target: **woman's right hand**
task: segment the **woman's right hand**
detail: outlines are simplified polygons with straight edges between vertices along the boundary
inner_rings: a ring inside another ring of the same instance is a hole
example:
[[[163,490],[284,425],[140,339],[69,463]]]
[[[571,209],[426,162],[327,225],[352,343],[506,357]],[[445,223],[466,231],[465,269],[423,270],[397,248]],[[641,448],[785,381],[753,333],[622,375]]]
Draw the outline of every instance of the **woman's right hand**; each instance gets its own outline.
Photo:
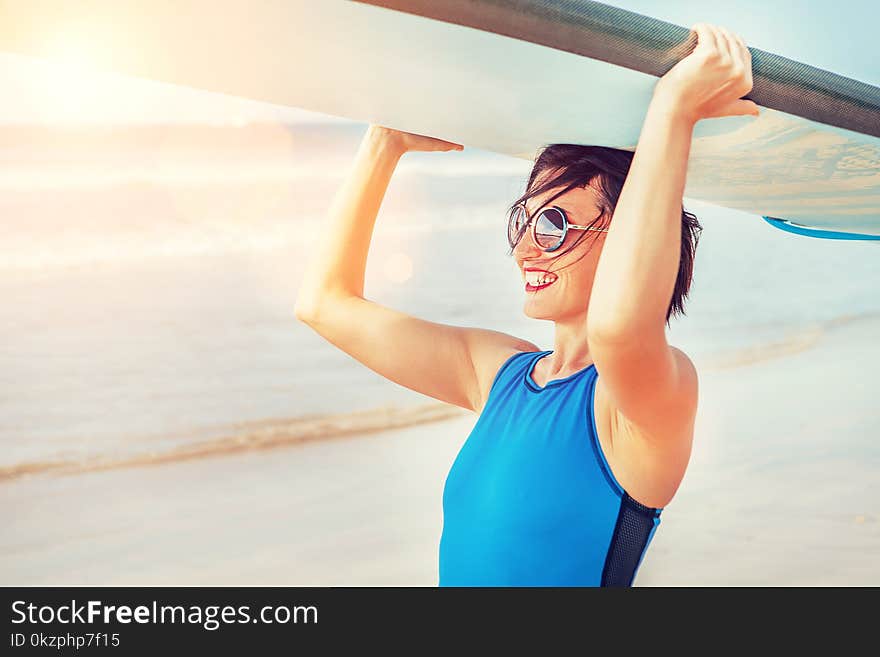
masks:
[[[397,130],[373,124],[369,126],[369,131],[372,135],[389,142],[402,153],[410,151],[440,151],[463,150],[463,145],[427,136]]]

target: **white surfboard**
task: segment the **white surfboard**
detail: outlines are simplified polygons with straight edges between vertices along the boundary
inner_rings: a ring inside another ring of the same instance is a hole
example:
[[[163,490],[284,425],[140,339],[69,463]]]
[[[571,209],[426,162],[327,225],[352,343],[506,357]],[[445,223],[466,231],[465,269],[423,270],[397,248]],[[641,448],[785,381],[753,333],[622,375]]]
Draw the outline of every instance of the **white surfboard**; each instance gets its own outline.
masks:
[[[347,0],[290,0],[269,2],[177,0],[171,4],[142,0],[91,0],[86,3],[0,0],[0,51],[45,57],[59,39],[90,44],[98,54],[94,61],[107,70],[385,125],[521,158],[533,158],[542,145],[562,141],[634,149],[656,78],[688,52],[687,29],[598,3],[525,0],[475,0],[355,2]],[[777,227],[815,237],[880,240],[880,91],[877,87],[753,49],[755,88],[750,97],[763,107],[761,116],[704,120],[696,124],[685,196],[763,216]]]

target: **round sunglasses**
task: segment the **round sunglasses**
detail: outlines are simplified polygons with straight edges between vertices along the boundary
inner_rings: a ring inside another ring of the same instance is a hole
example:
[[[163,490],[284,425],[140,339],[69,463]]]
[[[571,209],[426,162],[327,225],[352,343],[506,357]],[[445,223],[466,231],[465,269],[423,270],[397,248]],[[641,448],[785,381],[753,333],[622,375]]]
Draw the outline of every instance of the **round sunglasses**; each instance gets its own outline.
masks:
[[[608,232],[608,228],[600,228],[571,224],[565,211],[557,206],[542,209],[536,217],[529,217],[525,204],[521,202],[513,207],[510,211],[508,219],[508,239],[511,250],[515,248],[530,225],[533,242],[545,252],[551,252],[557,250],[563,243],[569,230],[576,230],[602,232]]]

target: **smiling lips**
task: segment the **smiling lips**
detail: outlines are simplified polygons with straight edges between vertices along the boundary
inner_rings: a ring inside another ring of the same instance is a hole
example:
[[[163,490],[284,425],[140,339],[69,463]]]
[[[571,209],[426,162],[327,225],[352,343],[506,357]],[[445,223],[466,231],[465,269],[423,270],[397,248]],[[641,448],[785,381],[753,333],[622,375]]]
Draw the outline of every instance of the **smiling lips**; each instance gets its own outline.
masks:
[[[533,268],[522,269],[526,279],[525,292],[535,292],[550,286],[558,279],[557,275],[547,271]]]

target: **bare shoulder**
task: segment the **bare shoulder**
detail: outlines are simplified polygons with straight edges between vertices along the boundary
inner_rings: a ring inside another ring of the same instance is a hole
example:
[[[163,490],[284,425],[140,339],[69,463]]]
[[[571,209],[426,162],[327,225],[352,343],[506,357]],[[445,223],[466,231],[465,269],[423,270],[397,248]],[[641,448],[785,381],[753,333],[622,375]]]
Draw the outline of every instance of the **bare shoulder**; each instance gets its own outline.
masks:
[[[678,394],[685,409],[692,414],[696,411],[698,396],[699,383],[697,370],[691,358],[683,350],[670,345],[670,349],[676,361],[678,375]]]
[[[479,388],[478,393],[479,397],[474,405],[474,409],[477,413],[481,412],[496,376],[502,366],[516,353],[540,351],[539,347],[527,340],[503,332],[487,329],[476,329],[468,332],[468,345]]]
[[[675,362],[678,368],[679,393],[683,398],[686,404],[696,406],[699,386],[699,378],[697,374],[697,368],[689,356],[677,347],[670,346],[669,349],[675,358]]]
[[[675,383],[670,392],[665,404],[668,410],[661,425],[650,427],[640,427],[633,423],[618,409],[615,413],[617,420],[616,425],[620,432],[653,443],[657,446],[662,445],[672,446],[671,443],[690,442],[698,399],[698,375],[694,363],[686,353],[677,347],[669,346],[670,352],[674,360]]]
[[[688,355],[680,349],[669,346],[675,362],[678,379],[677,390],[670,404],[678,418],[662,429],[639,427],[628,419],[621,410],[612,404],[602,385],[601,376],[597,382],[595,412],[599,440],[606,454],[611,468],[620,483],[633,498],[648,506],[663,507],[672,499],[682,480],[691,456],[698,396],[698,380],[696,367]]]

